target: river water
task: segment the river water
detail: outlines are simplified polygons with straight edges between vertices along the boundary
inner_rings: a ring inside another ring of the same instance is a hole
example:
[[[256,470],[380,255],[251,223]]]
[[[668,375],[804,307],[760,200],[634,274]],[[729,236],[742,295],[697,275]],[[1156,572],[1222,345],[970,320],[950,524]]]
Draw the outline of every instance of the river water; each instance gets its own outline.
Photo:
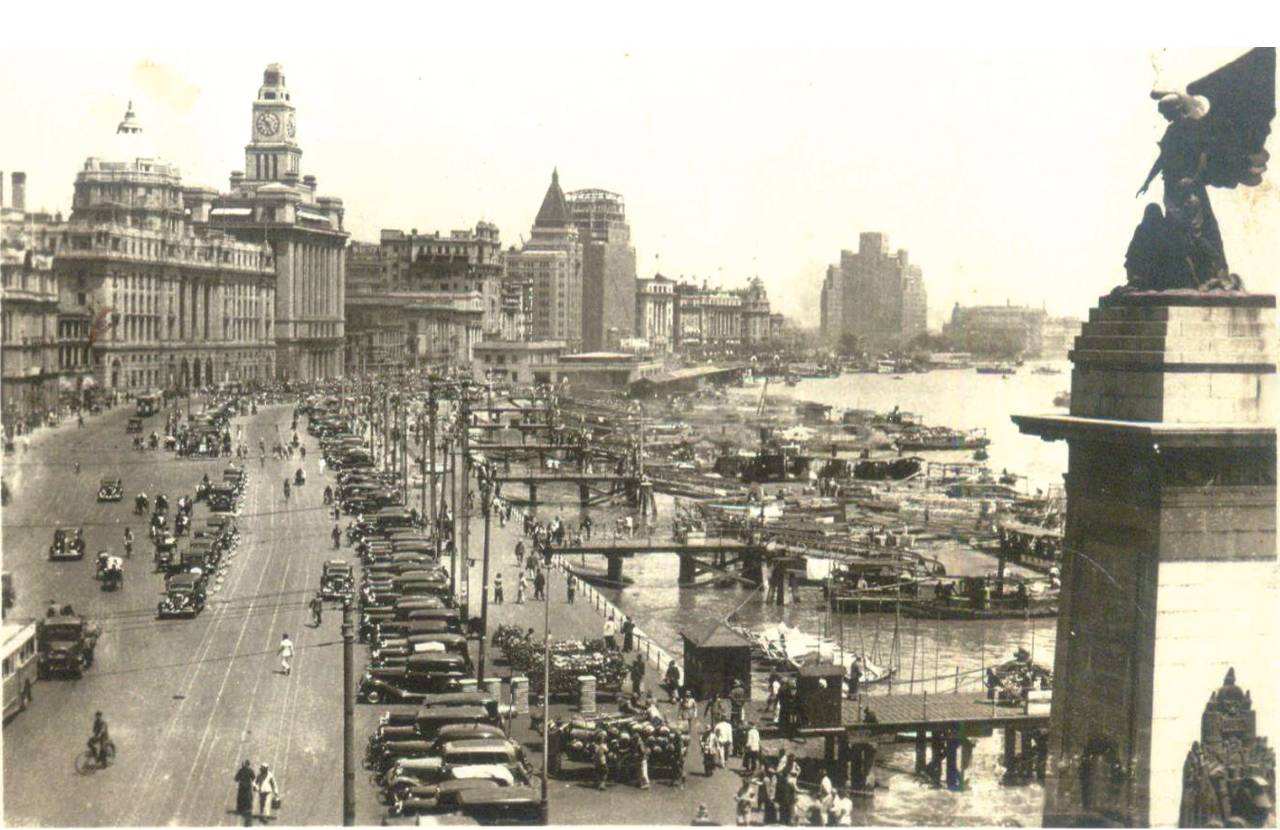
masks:
[[[676,656],[682,653],[680,633],[736,612],[736,621],[754,627],[780,622],[844,643],[847,649],[867,653],[881,662],[890,660],[896,626],[898,681],[891,692],[954,691],[957,672],[975,686],[983,668],[1010,659],[1017,648],[1026,648],[1038,662],[1052,667],[1056,619],[977,622],[899,619],[890,614],[829,614],[817,589],[801,589],[798,603],[782,608],[763,605],[759,593],[745,588],[676,588],[677,557],[662,554],[627,559],[625,572],[635,582],[624,590],[607,592],[617,605],[634,616],[645,633]],[[769,385],[769,397],[816,401],[837,407],[887,411],[894,406],[921,415],[927,424],[984,429],[991,440],[989,466],[1026,476],[1028,488],[1060,487],[1066,468],[1066,447],[1019,434],[1009,415],[1054,412],[1053,395],[1069,386],[1069,370],[1063,363],[1057,375],[1032,374],[1028,368],[1008,378],[961,369],[901,376],[862,374],[802,381],[795,387]],[[859,808],[864,823],[890,825],[1039,825],[1043,798],[1042,786],[1004,787],[999,784],[1002,768],[998,736],[978,741],[966,792],[935,791],[912,776],[912,750],[904,746],[881,757],[880,782],[888,787]],[[928,551],[942,560],[950,573],[984,573],[994,569],[994,559],[953,545],[939,545]],[[935,460],[968,460],[968,453],[928,453]],[[671,499],[659,497],[660,520],[671,516]],[[759,389],[746,388],[737,394],[759,397]],[[876,686],[872,694],[891,690]],[[566,509],[573,499],[565,492]]]

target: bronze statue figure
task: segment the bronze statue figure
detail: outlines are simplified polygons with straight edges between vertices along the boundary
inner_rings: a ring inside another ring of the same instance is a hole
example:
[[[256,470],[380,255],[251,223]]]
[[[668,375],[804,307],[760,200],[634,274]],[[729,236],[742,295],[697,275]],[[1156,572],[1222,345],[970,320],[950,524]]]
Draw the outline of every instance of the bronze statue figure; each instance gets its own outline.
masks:
[[[1260,185],[1269,155],[1264,146],[1275,114],[1275,47],[1254,48],[1241,57],[1187,86],[1186,93],[1155,91],[1159,112],[1169,123],[1159,144],[1160,152],[1137,195],[1142,195],[1158,174],[1163,179],[1163,207],[1149,204],[1130,244],[1125,261],[1130,290],[1240,290],[1242,282],[1228,267],[1221,236],[1208,196],[1208,188]]]

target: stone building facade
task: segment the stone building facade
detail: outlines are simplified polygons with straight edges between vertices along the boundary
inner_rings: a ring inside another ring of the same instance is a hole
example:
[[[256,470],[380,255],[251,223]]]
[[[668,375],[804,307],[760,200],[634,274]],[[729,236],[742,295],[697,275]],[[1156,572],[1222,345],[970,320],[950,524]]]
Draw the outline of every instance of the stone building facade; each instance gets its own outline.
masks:
[[[638,280],[636,290],[635,335],[645,341],[651,351],[658,353],[671,352],[675,342],[674,323],[675,281],[660,274],[656,274],[653,278]]]
[[[997,354],[1030,358],[1039,357],[1042,353],[1044,329],[1048,314],[1042,309],[1011,305],[962,307],[957,303],[953,308],[951,318],[944,327],[944,335],[954,340],[958,348],[973,354]]]
[[[625,204],[621,195],[598,189],[584,189],[565,194],[573,225],[577,228],[583,248],[582,289],[582,347],[589,351],[617,347],[621,339],[630,337],[635,327],[636,253],[630,242],[630,228],[626,219]]]
[[[131,107],[118,128],[111,156],[90,156],[76,179],[73,208],[53,265],[60,293],[59,328],[68,357],[86,347],[91,351],[94,382],[106,389],[129,392],[205,386],[222,381],[266,381],[274,370],[275,261],[271,249],[261,242],[242,241],[189,220],[178,167],[156,158]]]
[[[891,255],[886,234],[871,232],[860,234],[858,252],[842,251],[840,265],[828,267],[821,295],[821,331],[824,342],[836,346],[844,334],[854,334],[872,348],[900,346],[927,331],[927,293],[921,268],[910,263],[908,252],[904,248]]]
[[[61,218],[0,204],[0,315],[3,321],[0,333],[0,381],[3,385],[3,423],[8,431],[20,422],[29,423],[59,405],[61,380],[58,333],[58,293],[53,267],[53,261],[62,227]]]
[[[532,228],[530,240],[519,250],[511,249],[507,255],[508,279],[517,286],[527,286],[533,302],[530,335],[532,339],[565,341],[575,350],[582,341],[583,297],[583,247],[577,227],[573,224],[567,201],[559,183],[558,172],[553,171],[552,179]]]
[[[295,110],[281,66],[272,63],[265,69],[262,84],[252,105],[250,142],[245,148],[245,170],[231,173],[229,192],[209,198],[209,191],[193,190],[191,207],[198,220],[245,241],[266,242],[273,250],[276,273],[275,312],[276,375],[279,379],[307,381],[340,377],[343,371],[346,234],[342,199],[318,195],[316,177],[301,175],[301,149],[298,141]]]
[[[756,277],[750,280],[746,288],[733,290],[711,289],[704,284],[701,288],[691,283],[677,283],[674,287],[673,317],[672,326],[676,345],[682,349],[737,347],[757,347],[768,343],[772,336],[772,330],[769,299],[760,278]]]

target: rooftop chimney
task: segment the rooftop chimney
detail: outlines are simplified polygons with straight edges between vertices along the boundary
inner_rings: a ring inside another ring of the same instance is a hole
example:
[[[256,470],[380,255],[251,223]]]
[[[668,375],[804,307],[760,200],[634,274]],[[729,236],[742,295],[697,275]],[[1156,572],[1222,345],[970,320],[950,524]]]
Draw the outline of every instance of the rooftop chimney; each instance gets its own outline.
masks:
[[[25,211],[25,194],[26,176],[25,172],[14,172],[11,174],[12,192],[12,207],[21,211]]]

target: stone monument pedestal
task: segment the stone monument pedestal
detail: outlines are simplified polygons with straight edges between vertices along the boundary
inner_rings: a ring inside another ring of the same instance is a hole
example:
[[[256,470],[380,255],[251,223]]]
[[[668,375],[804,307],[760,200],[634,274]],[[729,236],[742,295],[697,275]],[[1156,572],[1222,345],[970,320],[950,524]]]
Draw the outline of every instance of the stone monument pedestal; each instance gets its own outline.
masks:
[[[1204,701],[1231,666],[1260,703],[1258,735],[1274,734],[1275,700],[1276,341],[1275,296],[1165,292],[1102,298],[1074,345],[1070,416],[1014,416],[1022,432],[1068,442],[1067,504],[1044,825],[1174,826],[1178,823],[1184,759],[1199,735]]]

